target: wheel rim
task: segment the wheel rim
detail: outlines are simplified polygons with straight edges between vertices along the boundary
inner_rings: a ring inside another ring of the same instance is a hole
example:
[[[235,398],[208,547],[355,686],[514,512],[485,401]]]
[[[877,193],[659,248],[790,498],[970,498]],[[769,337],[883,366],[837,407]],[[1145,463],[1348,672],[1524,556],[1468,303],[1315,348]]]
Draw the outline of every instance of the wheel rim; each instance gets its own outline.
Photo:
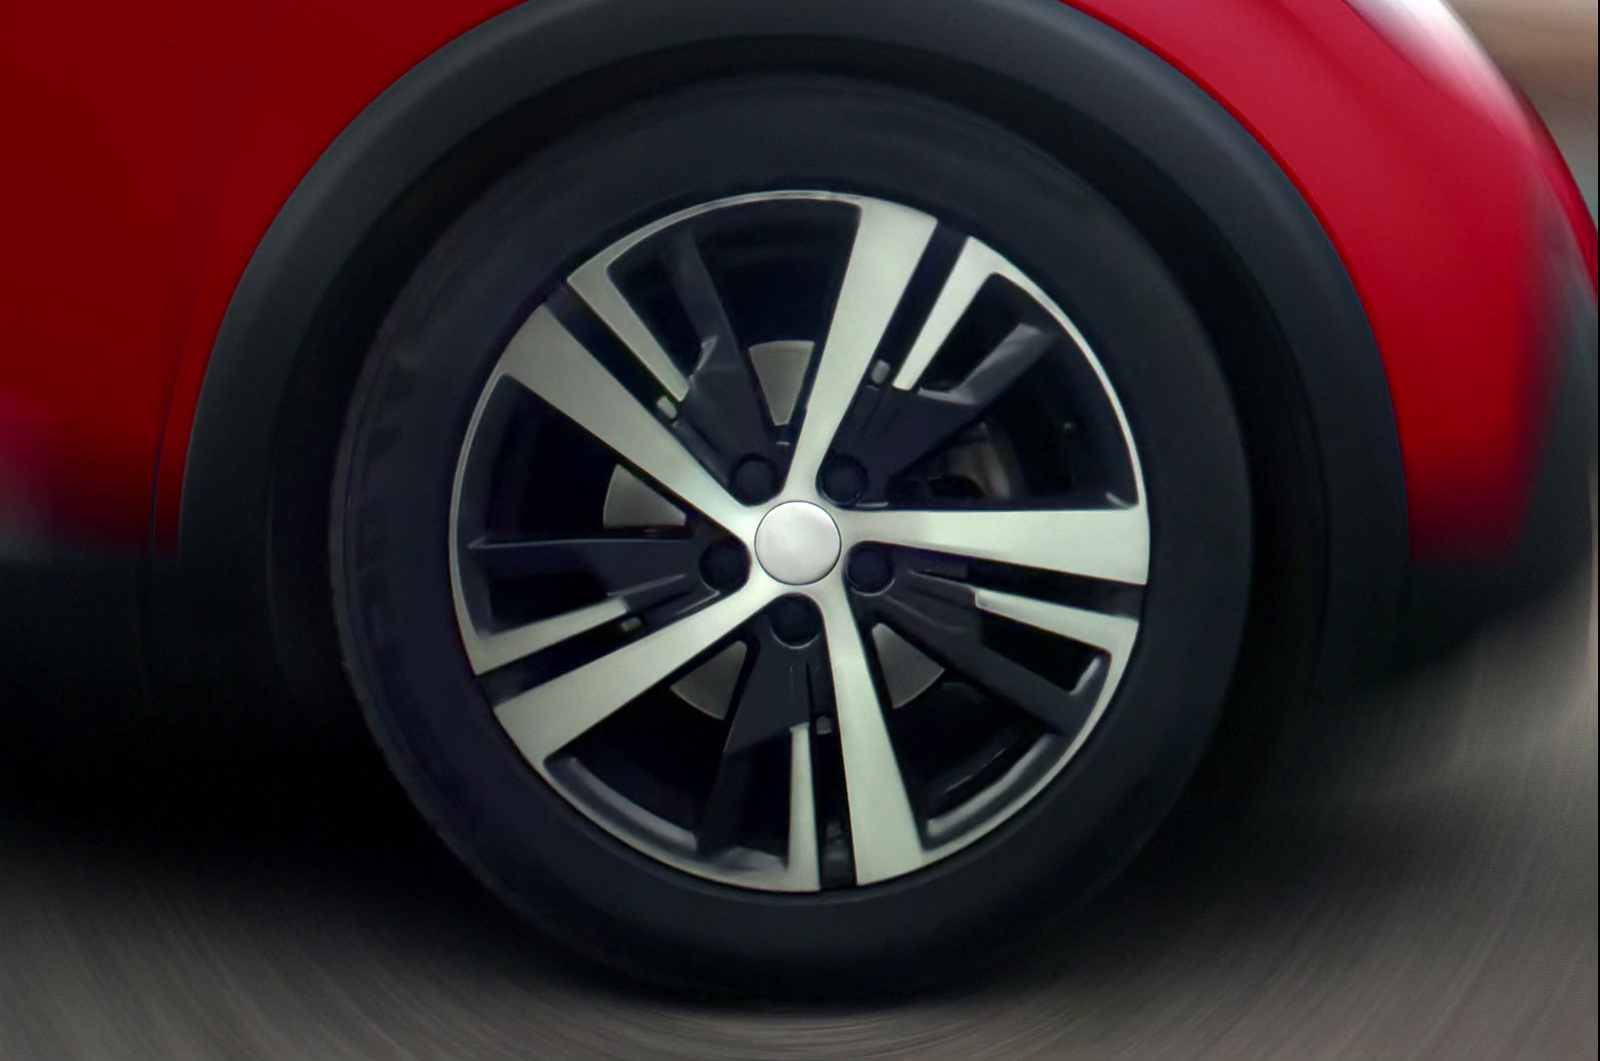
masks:
[[[1139,453],[1113,386],[1078,328],[1030,278],[986,244],[896,202],[824,191],[779,191],[705,202],[642,227],[577,267],[522,323],[494,366],[464,435],[451,501],[449,556],[455,615],[466,657],[508,737],[532,768],[581,814],[648,857],[698,877],[762,891],[807,892],[892,880],[943,859],[990,833],[1034,799],[1077,753],[1112,701],[1136,641],[1151,546]]]

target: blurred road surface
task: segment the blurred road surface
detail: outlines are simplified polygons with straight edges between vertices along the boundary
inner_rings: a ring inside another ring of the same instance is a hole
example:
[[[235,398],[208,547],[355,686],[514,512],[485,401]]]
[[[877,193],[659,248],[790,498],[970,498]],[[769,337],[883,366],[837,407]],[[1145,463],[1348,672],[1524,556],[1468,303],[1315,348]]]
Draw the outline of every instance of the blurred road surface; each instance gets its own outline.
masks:
[[[0,822],[0,1056],[10,1059],[236,1059],[811,1058],[967,1061],[1032,1058],[1248,1059],[1257,1058],[1590,1058],[1597,1047],[1596,634],[1594,584],[1587,578],[1559,597],[1511,618],[1434,671],[1360,702],[1331,705],[1312,720],[1264,824],[1244,832],[1213,829],[1198,852],[1169,832],[1112,894],[998,980],[911,1002],[819,1010],[735,1006],[651,995],[599,981],[544,954],[428,836],[370,754],[342,755],[168,769],[165,776],[110,779],[71,761],[11,764]]]
[[[1592,577],[1500,624],[1436,669],[1358,701],[1326,705],[1308,722],[1264,821],[1245,829],[1215,826],[1199,839],[1169,829],[1112,893],[998,979],[931,998],[824,1010],[723,1004],[655,995],[604,982],[545,953],[434,843],[367,746],[306,749],[220,763],[202,756],[125,770],[92,755],[93,734],[60,733],[50,757],[0,746],[0,1058],[17,1061],[242,1059],[811,1058],[977,1061],[1030,1058],[1250,1059],[1255,1058],[1594,1058],[1598,1039],[1596,598]],[[1595,201],[1593,30],[1585,83],[1556,74],[1531,84]],[[1513,68],[1538,9],[1594,10],[1565,0],[1529,0],[1521,14],[1486,0],[1462,0],[1506,24],[1484,32]],[[49,694],[21,707],[50,725]]]

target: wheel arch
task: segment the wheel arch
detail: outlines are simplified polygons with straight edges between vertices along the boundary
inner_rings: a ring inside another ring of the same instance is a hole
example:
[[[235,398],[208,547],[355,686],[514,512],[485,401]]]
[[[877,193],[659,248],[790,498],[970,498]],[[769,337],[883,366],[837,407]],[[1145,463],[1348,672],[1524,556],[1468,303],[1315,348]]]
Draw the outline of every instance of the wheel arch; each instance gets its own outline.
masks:
[[[1258,498],[1258,540],[1271,543],[1258,567],[1257,627],[1268,630],[1298,616],[1298,640],[1321,649],[1303,668],[1320,682],[1357,676],[1388,656],[1406,564],[1406,512],[1398,439],[1377,343],[1338,253],[1291,180],[1228,111],[1162,59],[1105,24],[1062,4],[1026,0],[826,1],[804,7],[731,1],[683,7],[667,0],[616,0],[567,0],[512,8],[446,45],[397,81],[341,134],[306,175],[268,229],[235,291],[214,345],[190,436],[176,559],[157,565],[147,608],[158,684],[225,681],[253,700],[269,682],[304,697],[342,690],[325,579],[327,491],[344,405],[378,322],[417,261],[467,203],[531,150],[577,124],[644,95],[705,77],[789,67],[868,75],[974,108],[1054,153],[1111,198],[1155,246],[1197,309],[1219,352],[1246,425]],[[216,645],[218,628],[243,634],[213,661],[195,658],[194,645]]]

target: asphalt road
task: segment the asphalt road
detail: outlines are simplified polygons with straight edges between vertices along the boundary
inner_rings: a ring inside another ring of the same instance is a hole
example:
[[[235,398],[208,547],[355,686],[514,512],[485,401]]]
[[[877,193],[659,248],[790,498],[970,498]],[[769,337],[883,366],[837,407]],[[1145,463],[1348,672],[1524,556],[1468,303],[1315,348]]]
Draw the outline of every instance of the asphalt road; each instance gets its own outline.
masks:
[[[31,1061],[582,1058],[787,1059],[1218,1058],[1594,1058],[1598,1041],[1596,588],[1591,576],[1502,622],[1436,668],[1358,700],[1323,705],[1308,722],[1259,822],[1209,822],[1203,836],[1168,830],[1108,897],[1044,939],[1003,976],[934,997],[842,1009],[737,1005],[648,994],[563,963],[500,911],[432,840],[365,745],[280,748],[224,762],[195,748],[154,763],[118,764],[91,753],[95,735],[53,711],[48,692],[21,706],[55,734],[48,753],[0,742],[0,1058]],[[1594,188],[1593,119],[1564,133],[1588,189]]]
[[[1112,895],[1048,938],[998,980],[903,1003],[828,1009],[741,1006],[652,995],[601,980],[548,954],[494,905],[427,835],[371,756],[351,749],[224,763],[178,759],[151,773],[117,771],[91,757],[8,763],[0,832],[0,1058],[91,1059],[889,1058],[962,1061],[1008,1058],[1593,1058],[1597,1041],[1597,809],[1595,586],[1590,578],[1498,625],[1440,667],[1361,700],[1328,705],[1312,718],[1260,825],[1233,830],[1213,824],[1199,846],[1170,831]]]

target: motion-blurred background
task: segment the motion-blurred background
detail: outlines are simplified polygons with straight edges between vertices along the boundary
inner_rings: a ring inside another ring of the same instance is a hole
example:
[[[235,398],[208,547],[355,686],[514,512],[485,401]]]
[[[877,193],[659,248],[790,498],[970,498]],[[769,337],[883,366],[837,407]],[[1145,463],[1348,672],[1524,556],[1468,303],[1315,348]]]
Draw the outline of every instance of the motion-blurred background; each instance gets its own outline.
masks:
[[[315,750],[297,762],[221,765],[179,760],[132,780],[66,754],[41,762],[0,746],[0,1059],[34,1059],[805,1058],[999,1059],[1004,1058],[1594,1058],[1597,1045],[1597,784],[1595,587],[1589,575],[1555,598],[1507,619],[1443,664],[1359,701],[1325,706],[1310,722],[1259,827],[1202,839],[1170,829],[1113,894],[1003,978],[941,997],[824,1010],[735,1006],[637,993],[547,958],[438,846],[368,750]],[[1595,210],[1597,0],[1458,0],[1458,7],[1495,57],[1545,113]],[[49,693],[16,709],[50,716]]]
[[[1600,20],[1595,0],[1453,0],[1456,7],[1500,65],[1544,113],[1579,180],[1593,214],[1596,204],[1597,101],[1596,80],[1596,43]]]

